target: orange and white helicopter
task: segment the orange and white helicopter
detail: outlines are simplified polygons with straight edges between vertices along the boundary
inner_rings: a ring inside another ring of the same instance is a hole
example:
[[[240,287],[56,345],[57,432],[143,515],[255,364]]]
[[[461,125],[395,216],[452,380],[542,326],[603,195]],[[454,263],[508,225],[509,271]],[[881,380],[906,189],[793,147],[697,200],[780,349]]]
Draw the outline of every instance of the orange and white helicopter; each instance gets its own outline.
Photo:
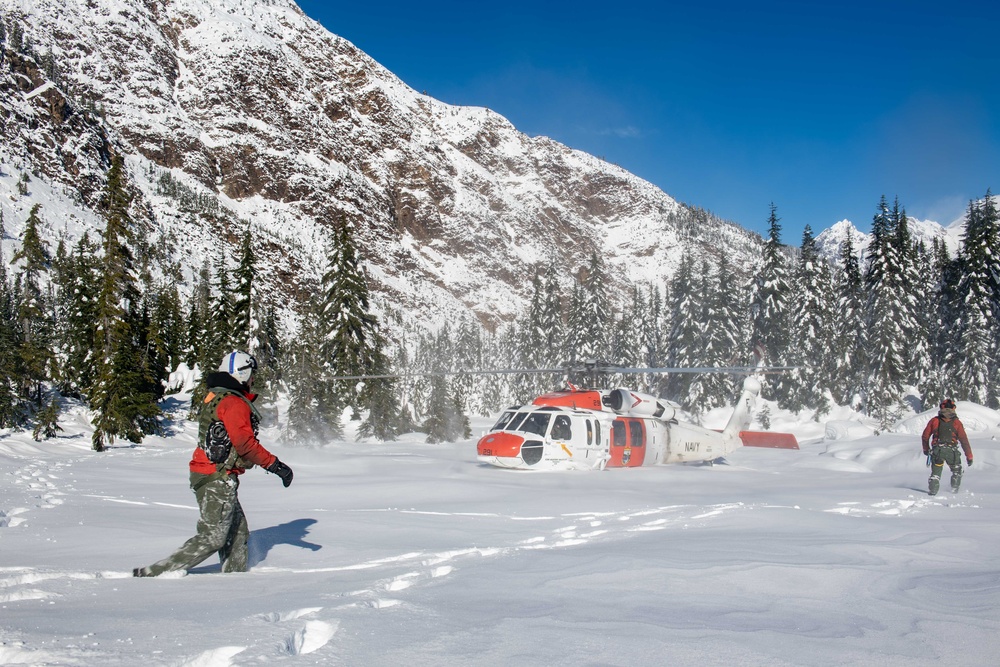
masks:
[[[681,420],[681,406],[671,401],[627,389],[581,389],[567,381],[567,389],[538,396],[530,404],[508,408],[489,431],[477,441],[477,459],[482,463],[504,468],[538,470],[553,469],[597,469],[644,466],[673,463],[712,462],[743,446],[799,449],[794,435],[786,433],[747,431],[762,384],[753,375],[786,372],[790,367],[625,368],[588,361],[574,369],[568,364],[560,368],[532,369],[507,369],[429,373],[346,376],[337,379],[349,380],[467,375],[562,373],[569,377],[581,373],[590,378],[606,374],[728,373],[749,375],[744,381],[742,393],[725,429],[717,431]]]
[[[690,462],[711,462],[743,446],[799,448],[793,434],[747,431],[761,385],[753,376],[744,380],[742,394],[726,427],[719,432],[679,420],[680,406],[667,400],[625,389],[603,390],[579,389],[569,383],[566,390],[540,395],[530,404],[505,410],[492,429],[477,442],[477,457],[480,462],[504,468],[540,470],[545,469],[599,469]],[[655,369],[677,372],[682,369]]]

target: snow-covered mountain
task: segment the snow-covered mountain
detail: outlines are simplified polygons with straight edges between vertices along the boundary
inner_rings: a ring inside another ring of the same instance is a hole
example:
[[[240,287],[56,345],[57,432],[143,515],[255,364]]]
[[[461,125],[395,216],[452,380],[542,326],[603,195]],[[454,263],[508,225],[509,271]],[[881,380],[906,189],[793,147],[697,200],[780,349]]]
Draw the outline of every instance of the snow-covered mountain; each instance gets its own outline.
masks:
[[[248,223],[258,238],[267,295],[283,305],[320,273],[330,229],[342,219],[354,223],[378,301],[428,325],[469,311],[490,325],[522,312],[535,270],[554,264],[567,283],[594,252],[602,254],[619,295],[630,281],[661,282],[672,275],[684,249],[700,256],[728,255],[738,272],[752,268],[761,238],[735,225],[679,203],[658,188],[618,167],[543,137],[528,137],[489,109],[450,106],[413,90],[357,48],[310,19],[290,0],[0,0],[6,38],[0,77],[0,197],[6,228],[5,256],[10,257],[32,204],[42,203],[43,234],[73,238],[103,225],[94,211],[111,154],[124,154],[134,184],[137,209],[164,275],[180,275],[186,286],[203,263],[225,253],[233,264],[238,236]]]
[[[907,218],[909,230],[914,241],[921,240],[931,249],[933,240],[943,241],[950,254],[955,255],[960,248],[965,229],[966,217],[964,216],[945,227],[934,221]],[[839,260],[842,244],[850,234],[855,250],[860,257],[864,255],[870,240],[870,235],[858,230],[851,221],[844,219],[823,231],[815,238],[821,254],[834,261]]]

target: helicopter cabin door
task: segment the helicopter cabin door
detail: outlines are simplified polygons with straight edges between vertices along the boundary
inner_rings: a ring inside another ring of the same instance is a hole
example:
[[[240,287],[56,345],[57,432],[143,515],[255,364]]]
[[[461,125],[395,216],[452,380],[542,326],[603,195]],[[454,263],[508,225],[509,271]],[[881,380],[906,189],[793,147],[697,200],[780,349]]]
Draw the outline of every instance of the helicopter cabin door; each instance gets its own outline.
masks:
[[[606,467],[637,467],[642,465],[645,457],[645,436],[643,419],[619,417],[615,419],[612,426],[610,457]]]

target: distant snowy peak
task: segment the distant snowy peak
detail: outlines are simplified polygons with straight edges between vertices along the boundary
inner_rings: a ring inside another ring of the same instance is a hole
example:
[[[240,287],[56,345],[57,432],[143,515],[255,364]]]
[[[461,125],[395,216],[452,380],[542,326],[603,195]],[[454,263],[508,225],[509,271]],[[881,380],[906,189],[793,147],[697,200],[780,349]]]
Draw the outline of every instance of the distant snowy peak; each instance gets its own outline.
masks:
[[[845,219],[835,224],[818,235],[816,239],[821,255],[835,261],[839,260],[844,243],[850,235],[856,253],[863,257],[870,241],[870,235],[858,230],[851,221]],[[929,249],[935,239],[943,241],[953,257],[958,252],[965,229],[966,218],[964,216],[947,227],[933,221],[907,218],[908,226],[914,241],[923,241]]]
[[[857,229],[851,221],[845,219],[838,222],[829,228],[821,232],[815,239],[821,255],[833,259],[839,258],[843,243],[850,237],[856,252],[860,253],[861,247],[867,245],[867,235]]]

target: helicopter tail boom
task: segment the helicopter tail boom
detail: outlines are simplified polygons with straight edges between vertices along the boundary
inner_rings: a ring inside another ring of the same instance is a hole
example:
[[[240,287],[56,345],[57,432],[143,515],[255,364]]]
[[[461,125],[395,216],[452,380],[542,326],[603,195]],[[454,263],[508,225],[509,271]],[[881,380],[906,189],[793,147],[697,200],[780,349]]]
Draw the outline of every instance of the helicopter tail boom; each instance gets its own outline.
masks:
[[[761,388],[760,382],[755,377],[747,377],[744,381],[742,394],[727,425],[722,433],[726,449],[731,451],[742,444],[740,433],[748,427],[752,418],[757,396],[759,395]]]

